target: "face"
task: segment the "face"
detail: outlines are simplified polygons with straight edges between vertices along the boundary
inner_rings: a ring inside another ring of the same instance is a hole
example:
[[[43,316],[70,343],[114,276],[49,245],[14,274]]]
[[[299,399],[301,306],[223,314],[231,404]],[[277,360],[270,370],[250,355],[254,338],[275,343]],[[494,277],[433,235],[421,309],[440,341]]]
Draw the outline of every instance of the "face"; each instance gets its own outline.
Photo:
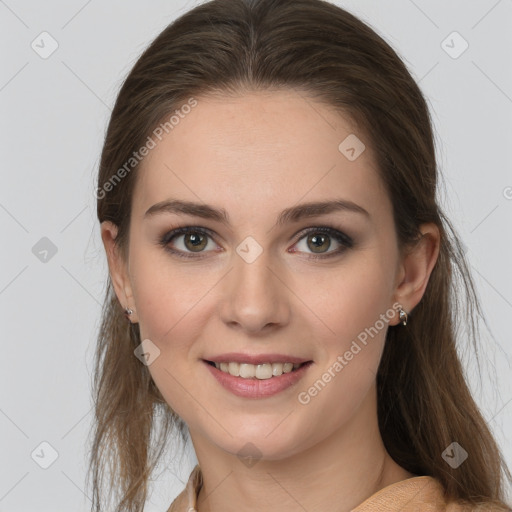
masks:
[[[235,455],[249,441],[269,460],[291,456],[348,427],[372,394],[387,328],[398,323],[395,294],[398,276],[399,256],[390,200],[379,177],[370,145],[348,120],[326,107],[292,91],[247,93],[238,97],[197,97],[197,104],[146,156],[139,171],[133,202],[125,286],[140,326],[142,340],[149,339],[160,352],[148,369],[167,403],[188,423],[192,436]],[[243,366],[243,372],[257,371],[260,377],[281,371],[280,363],[307,362],[292,372],[267,378],[231,376],[206,361],[234,363],[228,366],[236,374],[238,362],[260,362],[263,367]],[[195,211],[171,208],[165,201],[179,201],[197,204]],[[337,201],[340,208],[302,208],[306,204]],[[367,146],[358,157],[361,146],[342,142],[353,133]],[[188,228],[187,234],[174,230]]]

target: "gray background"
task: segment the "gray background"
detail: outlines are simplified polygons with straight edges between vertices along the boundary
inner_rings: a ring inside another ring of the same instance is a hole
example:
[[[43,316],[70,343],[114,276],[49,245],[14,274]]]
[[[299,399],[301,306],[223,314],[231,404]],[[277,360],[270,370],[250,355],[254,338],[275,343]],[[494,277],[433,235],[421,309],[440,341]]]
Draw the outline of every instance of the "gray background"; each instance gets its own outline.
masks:
[[[0,304],[2,335],[0,422],[1,436],[0,511],[89,511],[90,491],[85,486],[86,441],[92,417],[90,391],[92,359],[107,268],[95,215],[94,185],[103,135],[119,85],[141,52],[170,21],[199,2],[156,0],[149,3],[114,0],[66,1],[0,0],[0,100],[1,158],[0,221],[2,232],[0,279]],[[510,63],[512,44],[512,0],[451,1],[399,0],[385,2],[354,0],[337,2],[365,20],[399,52],[428,98],[434,118],[440,166],[445,178],[444,205],[463,238],[493,338],[484,329],[482,343],[482,382],[478,379],[472,354],[461,348],[476,398],[512,466],[512,388],[510,376],[512,345],[508,321],[512,314],[512,250],[510,222],[512,218],[512,172],[510,146],[512,127],[512,73]],[[182,459],[168,460],[156,474],[148,512],[166,510],[175,495],[181,490],[196,460],[189,448]],[[45,59],[39,55],[52,49],[50,44],[58,44],[56,51]],[[470,47],[459,55],[466,40]],[[39,36],[44,30],[52,36]]]

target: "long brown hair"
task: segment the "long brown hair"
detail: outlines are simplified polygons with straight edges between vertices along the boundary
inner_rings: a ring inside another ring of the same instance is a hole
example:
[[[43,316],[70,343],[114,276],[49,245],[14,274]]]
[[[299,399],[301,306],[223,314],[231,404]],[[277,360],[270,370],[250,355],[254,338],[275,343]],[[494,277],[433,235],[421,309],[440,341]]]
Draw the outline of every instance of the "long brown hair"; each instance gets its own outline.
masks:
[[[143,53],[124,82],[112,112],[102,152],[98,179],[97,210],[99,222],[111,221],[119,227],[116,242],[122,255],[127,256],[131,206],[138,165],[130,159],[142,147],[162,120],[193,97],[215,93],[241,93],[252,90],[293,89],[355,120],[375,151],[379,172],[391,199],[396,230],[402,249],[418,240],[420,223],[434,222],[441,231],[440,253],[423,297],[414,310],[406,329],[389,329],[377,378],[379,426],[386,448],[395,461],[411,473],[436,477],[444,486],[447,498],[495,504],[498,510],[506,510],[503,483],[510,476],[497,445],[468,388],[456,347],[458,321],[467,326],[466,340],[477,347],[478,333],[475,322],[481,311],[463,250],[452,226],[437,203],[438,175],[430,114],[423,94],[394,50],[368,26],[343,9],[322,0],[212,0],[194,8],[170,24]],[[149,477],[172,431],[186,438],[186,425],[166,404],[145,366],[132,353],[141,342],[138,325],[126,322],[109,276],[95,360],[94,389],[96,421],[88,469],[93,473],[93,508],[100,511],[105,473],[110,468],[109,488],[118,492],[117,510],[141,511],[146,500]],[[442,459],[442,452],[455,440],[470,454],[467,460],[455,470]],[[162,427],[156,440],[151,436],[158,424]]]

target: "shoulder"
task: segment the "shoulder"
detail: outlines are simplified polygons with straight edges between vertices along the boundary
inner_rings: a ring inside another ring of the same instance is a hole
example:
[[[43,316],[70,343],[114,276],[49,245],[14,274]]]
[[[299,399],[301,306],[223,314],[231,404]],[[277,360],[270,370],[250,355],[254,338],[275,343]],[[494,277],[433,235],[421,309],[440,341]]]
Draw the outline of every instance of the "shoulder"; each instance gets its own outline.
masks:
[[[199,465],[196,465],[191,473],[184,489],[173,501],[167,511],[168,512],[191,512],[195,511],[197,496],[202,485],[202,478]]]
[[[447,504],[445,511],[448,512],[506,512],[511,510],[509,507],[509,509],[490,503],[476,505],[462,502],[451,502]]]
[[[167,510],[167,512],[185,512],[187,509],[187,504],[186,495],[185,491],[182,491],[173,501],[170,506]]]
[[[350,512],[380,512],[384,510],[389,512],[505,512],[505,508],[490,504],[473,505],[462,502],[446,502],[442,485],[437,479],[427,476],[419,476],[403,480],[390,485],[382,489],[368,498]],[[195,512],[198,495],[202,485],[202,477],[199,465],[196,465],[191,473],[184,489],[175,499],[166,512]]]
[[[501,512],[504,511],[493,504],[474,505],[459,501],[455,502],[446,502],[443,486],[437,479],[427,476],[420,476],[403,480],[387,486],[368,498],[350,512],[375,512],[383,510],[389,511],[426,512]]]

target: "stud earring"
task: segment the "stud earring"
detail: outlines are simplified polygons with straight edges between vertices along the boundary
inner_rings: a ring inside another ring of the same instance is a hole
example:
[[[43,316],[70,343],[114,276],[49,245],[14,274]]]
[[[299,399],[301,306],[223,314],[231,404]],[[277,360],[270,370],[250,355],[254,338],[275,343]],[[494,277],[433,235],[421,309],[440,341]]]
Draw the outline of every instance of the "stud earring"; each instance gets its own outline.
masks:
[[[129,308],[125,308],[124,313],[126,319],[131,322],[130,317],[131,314],[133,314],[133,310]]]

